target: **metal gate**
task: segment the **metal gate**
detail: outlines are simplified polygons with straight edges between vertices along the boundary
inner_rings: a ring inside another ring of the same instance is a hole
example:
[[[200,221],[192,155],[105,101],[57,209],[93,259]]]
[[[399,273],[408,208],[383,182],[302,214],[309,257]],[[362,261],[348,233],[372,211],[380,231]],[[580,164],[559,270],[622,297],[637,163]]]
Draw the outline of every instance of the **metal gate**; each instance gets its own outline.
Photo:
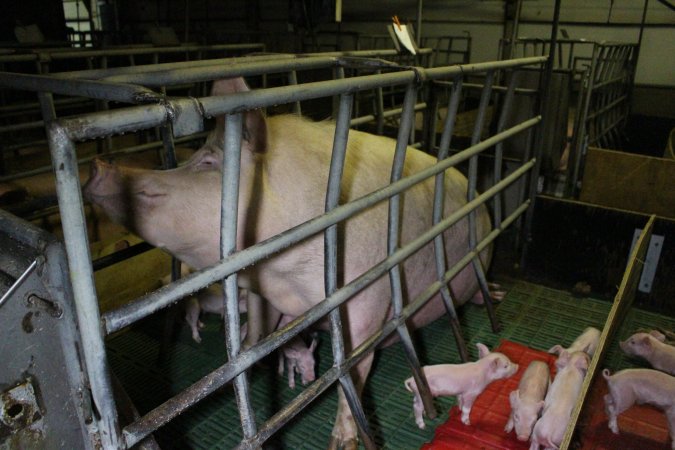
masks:
[[[0,77],[0,82],[8,87],[64,91],[132,103],[150,103],[57,120],[46,118],[73,295],[94,411],[92,432],[103,448],[117,449],[130,448],[194,404],[229,382],[234,382],[244,436],[240,448],[257,448],[327,388],[339,382],[344,390],[365,447],[374,447],[366,418],[348,370],[395,331],[400,336],[419,385],[425,385],[405,321],[431,298],[446,289],[447,283],[467,265],[472,264],[485,298],[489,299],[485,270],[477,256],[526,211],[532,200],[524,198],[514,212],[506,216],[501,209],[500,194],[507,186],[530,174],[537,161],[529,150],[518,169],[501,179],[501,143],[512,136],[533,131],[542,118],[536,114],[509,128],[504,127],[516,89],[517,78],[508,75],[514,70],[528,66],[540,67],[547,57],[539,57],[428,69],[382,65],[379,61],[309,57],[304,59],[254,62],[245,65],[184,67],[161,72],[131,74],[124,84],[113,77],[90,80],[55,78],[47,84],[14,83],[9,76]],[[236,212],[242,113],[248,110],[330,96],[339,96],[331,172],[326,191],[326,212],[281,234],[240,251],[235,250],[236,214],[221,219],[221,259],[219,263],[191,274],[118,309],[100,314],[95,288],[77,167],[76,142],[159,127],[163,130],[167,151],[172,152],[173,139],[202,131],[204,118],[225,115],[226,126],[236,132],[228,135],[224,145],[222,210]],[[153,410],[124,427],[120,426],[103,338],[166,307],[197,290],[222,280],[225,293],[225,323],[228,362]],[[241,350],[237,298],[237,272],[318,232],[325,234],[325,299],[248,350]],[[391,184],[346,204],[338,205],[341,168],[347,143],[354,93],[365,90],[404,85],[405,94],[392,171]],[[244,372],[255,363],[325,316],[330,318],[334,365],[266,422],[258,424],[248,397],[248,383]],[[401,289],[395,272],[408,256],[432,241],[439,249],[436,264],[438,280],[425,288],[423,294],[404,305],[400,295],[392,295],[394,315],[380,331],[351,352],[345,352],[339,307],[377,278],[390,274],[393,293]],[[339,76],[348,67],[370,67],[382,73],[211,97],[170,99],[133,83],[143,84],[214,80],[226,77],[266,73],[274,64],[281,71],[303,66],[334,67]],[[388,257],[348,284],[338,288],[336,270],[337,224],[378,203],[389,200]],[[413,123],[417,92],[427,81],[452,81],[447,116],[435,166],[402,178],[403,161]],[[399,194],[427,178],[436,178],[433,226],[411,242],[398,247]],[[474,135],[469,148],[448,157],[457,106],[466,76],[485,74]],[[468,162],[469,181],[466,206],[443,217],[442,198],[444,171],[462,162]],[[446,268],[441,233],[466,216],[469,221],[470,251],[451,267]],[[494,148],[495,172],[493,186],[480,195],[475,192],[479,154]],[[486,109],[493,100],[494,79],[507,80],[495,132],[482,136]],[[481,241],[477,240],[475,209],[491,200],[493,207],[493,230]],[[464,345],[452,302],[446,302],[461,350]],[[427,391],[425,403],[433,410]]]

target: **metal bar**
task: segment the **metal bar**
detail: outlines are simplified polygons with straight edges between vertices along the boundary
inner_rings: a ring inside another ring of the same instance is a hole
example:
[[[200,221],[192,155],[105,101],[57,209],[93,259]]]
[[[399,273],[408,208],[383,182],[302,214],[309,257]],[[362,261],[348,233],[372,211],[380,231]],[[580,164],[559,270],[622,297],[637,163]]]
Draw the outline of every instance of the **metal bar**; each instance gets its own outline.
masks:
[[[380,121],[380,117],[383,119],[398,116],[400,116],[402,112],[402,108],[394,108],[382,112],[375,115],[369,115],[357,117],[351,120],[351,126],[356,126],[371,122],[377,119],[378,125]],[[415,111],[423,111],[427,108],[427,103],[423,102],[415,104]],[[384,128],[384,120],[382,120],[382,131]],[[378,131],[378,134],[382,134],[382,133]]]
[[[656,217],[652,214],[634,247],[629,258],[627,267],[618,290],[599,339],[599,344],[590,363],[574,408],[559,449],[565,450],[569,448],[574,431],[586,399],[589,394],[592,383],[599,369],[600,364],[612,341],[614,335],[621,325],[628,310],[633,302],[645,259]]]
[[[36,258],[21,275],[9,288],[3,295],[0,299],[0,308],[4,304],[25,281],[32,273],[36,268],[38,264],[38,260]]]
[[[485,86],[482,92],[472,138],[472,145],[476,145],[481,139],[485,118],[491,95],[491,86],[494,80],[495,71],[488,71],[484,82]],[[487,280],[481,259],[478,257],[473,260],[473,266],[484,301],[493,332],[498,332],[500,328],[498,321],[494,312]],[[474,155],[469,161],[467,196],[467,200],[470,201],[475,197],[476,193],[478,169],[478,156]],[[470,249],[475,249],[477,242],[477,233],[476,212],[472,211],[468,216],[469,234],[469,245]]]
[[[296,85],[298,84],[297,73],[295,70],[291,70],[288,74],[288,84],[291,85]],[[293,110],[294,114],[299,115],[301,115],[301,105],[299,101],[294,102]]]
[[[75,81],[66,79],[60,79],[53,76],[41,75],[33,75],[5,72],[0,72],[0,86],[19,90],[40,91],[72,96],[80,96],[95,99],[108,100],[134,104],[142,103],[159,102],[163,97],[145,87],[127,84],[86,80]]]
[[[331,211],[338,206],[342,177],[348,142],[349,125],[353,100],[353,94],[341,96],[336,125],[325,203],[325,212]],[[342,389],[358,428],[365,447],[369,449],[376,448],[363,408],[349,372],[341,372],[339,378]],[[325,295],[329,298],[337,289],[337,266],[338,262],[337,245],[337,225],[333,225],[325,229],[324,236],[324,273]],[[344,340],[341,317],[339,308],[335,308],[329,315],[334,367],[340,367],[344,362]]]
[[[501,132],[505,126],[507,117],[509,116],[514,97],[515,87],[519,72],[515,71],[511,75],[511,79],[509,83],[508,90],[504,99],[500,115],[497,126],[497,132]],[[500,181],[502,176],[503,154],[503,142],[499,142],[495,147],[494,175],[493,180],[493,185]],[[494,200],[494,209],[493,214],[494,226],[498,227],[500,225],[502,218],[502,195],[498,194]]]
[[[413,125],[414,115],[414,108],[417,96],[417,87],[412,82],[406,89],[401,119],[391,171],[390,184],[396,182],[402,177],[406,155],[408,136]],[[415,380],[419,389],[424,408],[428,416],[433,419],[437,416],[432,397],[425,374],[421,370],[419,359],[413,346],[408,329],[404,323],[397,329]],[[395,253],[400,245],[400,197],[398,194],[389,198],[387,242],[388,255]],[[389,272],[393,317],[400,317],[403,306],[403,299],[400,266],[396,264]]]
[[[222,170],[222,195],[220,244],[221,258],[226,258],[236,251],[236,239],[237,227],[242,128],[244,117],[242,113],[225,115],[225,137]],[[223,281],[224,297],[224,322],[226,334],[226,346],[229,361],[235,359],[239,353],[241,344],[238,302],[237,272],[225,277]],[[248,380],[245,373],[241,373],[234,379],[234,387],[236,399],[239,410],[244,437],[249,438],[256,433],[255,415],[250,404]]]
[[[221,280],[228,275],[253,264],[260,259],[290,246],[373,205],[453,166],[494,145],[500,140],[506,139],[539,123],[541,119],[539,116],[519,124],[443,161],[376,191],[336,208],[329,213],[317,217],[290,229],[283,235],[268,239],[238,252],[209,268],[194,272],[173,284],[173,289],[166,286],[118,309],[106,313],[103,317],[105,331],[109,334],[131,324],[208,285]]]
[[[146,151],[163,145],[163,142],[158,141],[145,144],[129,147],[114,151],[108,152],[105,155],[106,158],[112,158],[131,154]],[[51,172],[54,169],[50,166],[44,166],[39,168],[19,173],[0,176],[0,183]],[[174,143],[183,143],[205,138],[208,134],[208,132],[201,132],[193,135],[175,139]],[[77,162],[78,165],[86,164],[97,158],[101,157],[100,154],[86,157],[79,158]]]
[[[48,135],[56,179],[56,184],[66,251],[68,258],[69,274],[74,296],[79,329],[82,341],[87,343],[82,349],[93,400],[100,418],[95,419],[103,448],[120,449],[125,446],[120,439],[120,429],[112,389],[110,375],[100,323],[100,313],[96,295],[88,243],[86,222],[84,215],[74,146],[58,123],[54,121],[48,127]]]
[[[448,157],[450,144],[453,133],[463,85],[463,77],[458,77],[453,84],[446,117],[438,153],[438,161],[442,161]],[[460,357],[463,362],[468,362],[469,357],[465,342],[461,333],[461,329],[451,293],[445,284],[441,290],[441,296],[448,314]],[[443,216],[445,191],[445,172],[436,175],[432,219],[433,224],[440,222]],[[446,270],[446,259],[445,244],[442,234],[434,238],[434,246],[437,276],[441,279]],[[435,124],[433,128],[435,134]]]
[[[434,236],[451,227],[472,210],[483,204],[498,192],[531,170],[535,162],[531,160],[493,187],[450,215],[441,222],[399,249],[393,254],[291,322],[281,330],[277,330],[261,340],[255,346],[241,352],[235,360],[229,361],[165,402],[125,428],[124,433],[127,445],[131,447],[157,428],[165,424],[183,412],[192,405],[220,388],[260,359],[282,345],[339,306],[383,275],[395,265],[400,263],[424,246],[433,240]],[[394,330],[395,325],[391,325],[382,331],[376,333],[375,339],[380,339],[373,344],[373,338],[367,340],[353,351],[351,356],[343,365],[342,370],[351,368],[367,349],[373,347]],[[461,264],[466,265],[477,256],[485,247],[478,247],[450,269],[456,274],[462,269],[454,269]],[[409,317],[422,307],[425,301],[417,299],[404,309],[405,317]],[[494,239],[500,232],[496,229],[487,236]],[[430,297],[435,295],[442,285],[438,283]],[[527,207],[529,201],[519,209],[520,213]],[[504,225],[511,223],[504,220]],[[449,277],[444,283],[449,282]]]

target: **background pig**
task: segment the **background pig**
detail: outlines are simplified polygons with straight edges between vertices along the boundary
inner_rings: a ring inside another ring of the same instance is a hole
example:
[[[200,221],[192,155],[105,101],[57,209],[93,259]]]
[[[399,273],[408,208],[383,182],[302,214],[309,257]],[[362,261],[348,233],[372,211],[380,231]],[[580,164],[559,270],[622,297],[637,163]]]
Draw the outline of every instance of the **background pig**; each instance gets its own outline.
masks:
[[[582,351],[586,353],[591,357],[593,356],[598,345],[601,332],[597,328],[589,327],[584,330],[584,332],[566,349],[560,345],[556,345],[547,351],[554,354],[560,355],[563,350],[565,350],[569,353],[573,353],[578,351]]]
[[[518,365],[513,363],[504,355],[497,352],[491,353],[485,345],[478,343],[477,347],[479,351],[479,361],[461,364],[442,364],[422,367],[426,377],[433,397],[442,396],[451,396],[456,395],[461,413],[461,419],[464,424],[470,424],[470,411],[475,400],[491,382],[510,377],[515,374],[518,369]],[[414,394],[413,407],[416,422],[419,428],[424,429],[425,425],[423,418],[424,409],[418,389],[413,377],[404,381],[406,389]]]
[[[186,164],[176,169],[160,171],[115,166],[99,161],[94,162],[90,179],[84,188],[84,195],[93,203],[103,208],[112,219],[126,226],[152,244],[165,249],[189,266],[200,269],[219,261],[222,148],[224,140],[224,120],[219,118],[216,130]],[[237,223],[237,249],[242,249],[276,235],[323,213],[335,128],[331,122],[314,123],[294,115],[283,115],[265,118],[259,110],[244,112]],[[239,285],[269,300],[278,311],[295,318],[324,299],[324,238],[320,233],[239,272]],[[338,269],[343,283],[347,284],[386,257],[388,206],[386,200],[343,222],[338,252],[341,256]],[[340,200],[342,204],[389,185],[395,141],[350,129]],[[354,349],[392,317],[390,284],[386,274],[354,296],[342,307],[347,351]],[[401,194],[400,244],[405,245],[431,226],[434,180],[429,179]],[[427,244],[400,265],[405,302],[416,297],[435,279],[433,244]],[[338,411],[330,445],[352,447],[357,445],[357,428],[343,393],[339,388]],[[445,171],[445,213],[456,211],[466,204],[467,179],[455,168]],[[452,265],[468,252],[468,221],[466,217],[444,233],[447,263]],[[455,302],[460,305],[471,299],[478,288],[473,267],[467,266],[450,283]],[[406,322],[413,328],[423,326],[446,312],[438,294]],[[403,175],[408,176],[435,164],[435,158],[413,148],[407,148]],[[361,359],[351,372],[360,394],[373,361],[372,353]],[[214,82],[213,95],[223,95],[248,89],[241,78]],[[478,239],[482,239],[491,229],[487,208],[483,205],[476,210]],[[490,247],[479,255],[484,266],[489,265]]]
[[[535,423],[538,419],[540,413],[544,406],[544,401],[550,382],[550,376],[548,364],[541,361],[532,361],[524,373],[519,383],[518,389],[511,392],[509,398],[511,407],[511,411],[505,429],[508,434],[515,428],[517,439],[521,441],[527,441],[530,437]]]
[[[604,397],[606,412],[608,416],[608,426],[617,435],[619,431],[617,420],[617,416],[635,404],[650,404],[664,411],[668,420],[671,439],[671,447],[675,450],[675,377],[650,369],[629,369],[623,370],[611,376],[608,369],[603,369],[603,376],[607,381],[609,393]]]
[[[664,343],[666,337],[658,331],[653,331],[649,333],[637,333],[629,337],[627,340],[620,342],[620,347],[624,353],[630,356],[637,356],[646,360],[653,368],[675,375],[675,347]]]
[[[542,416],[536,423],[532,433],[530,450],[538,450],[540,445],[546,448],[558,448],[562,440],[573,410],[580,393],[584,378],[588,369],[589,361],[588,355],[581,351],[570,353],[563,351],[556,362],[558,371],[546,395]]]

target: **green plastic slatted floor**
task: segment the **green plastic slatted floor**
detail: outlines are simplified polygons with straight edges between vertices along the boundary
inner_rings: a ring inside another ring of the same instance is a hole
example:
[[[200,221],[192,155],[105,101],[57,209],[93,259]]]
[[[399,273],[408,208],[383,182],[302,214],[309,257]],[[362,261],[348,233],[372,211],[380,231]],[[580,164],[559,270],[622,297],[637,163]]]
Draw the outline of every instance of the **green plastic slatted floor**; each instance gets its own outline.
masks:
[[[225,360],[219,319],[210,315],[202,332],[202,344],[193,343],[186,325],[181,327],[180,334],[165,363],[157,362],[162,319],[152,318],[109,340],[108,347],[112,368],[141,412],[146,412],[222,364]],[[519,281],[508,286],[507,298],[495,309],[504,330],[499,334],[492,334],[485,308],[467,304],[459,310],[460,320],[472,359],[477,358],[476,343],[481,342],[493,349],[503,338],[538,349],[545,350],[558,343],[568,344],[588,326],[602,327],[611,306],[607,301],[573,297],[569,293]],[[401,347],[397,344],[376,353],[374,367],[364,392],[364,405],[378,446],[389,449],[409,449],[418,448],[433,437],[434,428],[446,420],[455,398],[437,398],[436,402],[439,418],[427,421],[427,430],[418,430],[412,415],[412,397],[403,387],[403,380],[410,376],[408,366]],[[229,385],[154,434],[163,449],[222,449],[234,447],[242,438],[233,391]],[[330,436],[335,413],[336,389],[330,389],[268,442],[270,448],[305,449],[325,448]],[[265,367],[255,366],[250,376],[252,405],[259,423],[268,418],[303,389],[299,382],[294,392],[287,386],[287,378],[278,376],[276,370],[276,358],[270,358]],[[455,363],[461,362],[447,320],[442,318],[414,334],[422,364]],[[617,338],[624,339],[637,329],[658,327],[671,330],[675,329],[675,318],[634,310],[629,312]],[[320,333],[320,343],[316,354],[318,373],[323,373],[331,364],[331,351],[328,333]],[[640,364],[625,358],[614,342],[603,364],[614,371]]]

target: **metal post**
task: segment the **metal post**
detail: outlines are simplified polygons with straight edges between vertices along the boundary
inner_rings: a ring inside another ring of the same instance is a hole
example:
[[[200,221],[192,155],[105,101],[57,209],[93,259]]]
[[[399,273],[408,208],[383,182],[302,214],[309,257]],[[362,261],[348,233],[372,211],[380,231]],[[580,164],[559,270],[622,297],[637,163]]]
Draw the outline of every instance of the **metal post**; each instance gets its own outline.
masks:
[[[404,168],[408,137],[414,121],[417,88],[414,83],[410,83],[406,90],[394,157],[392,167],[390,183],[394,183],[402,177]],[[404,321],[396,328],[402,343],[416,383],[419,389],[421,398],[428,417],[435,418],[437,413],[433,405],[433,401],[426,378],[421,369],[419,359],[414,348],[407,326]],[[399,247],[400,213],[400,195],[396,194],[389,199],[388,232],[387,246],[389,255],[395,253]],[[393,315],[396,319],[401,316],[403,308],[403,300],[400,265],[396,265],[389,272]]]
[[[524,245],[521,256],[521,262],[520,266],[524,268],[527,260],[527,253],[529,249],[529,244],[532,240],[531,231],[539,180],[539,175],[541,164],[542,147],[544,140],[544,125],[545,120],[542,120],[537,131],[534,147],[536,162],[535,169],[531,172],[529,182],[530,183],[528,197],[531,201],[532,205],[526,213],[523,230],[524,239],[523,240]],[[553,66],[553,56],[549,55],[545,65],[544,72],[540,76],[540,99],[538,107],[539,114],[544,114],[546,105],[548,104],[550,93],[550,81],[552,76]],[[560,12],[560,8],[561,0],[555,0],[554,14],[550,40],[552,49],[556,47]]]
[[[229,256],[236,251],[237,219],[239,188],[240,159],[243,117],[243,113],[225,115],[225,139],[222,171],[223,175],[221,221],[221,259]],[[238,300],[237,273],[233,273],[223,280],[224,300],[224,315],[228,360],[233,360],[239,354],[241,345]],[[249,438],[256,434],[255,416],[250,403],[248,382],[246,378],[246,373],[242,372],[234,380],[234,389],[241,420],[244,437]]]
[[[482,93],[478,112],[472,138],[472,146],[480,142],[487,109],[491,95],[495,72],[491,70],[487,72]],[[485,272],[479,255],[472,261],[480,289],[481,290],[493,331],[498,332],[500,327],[493,309],[492,301]],[[478,170],[478,155],[474,155],[469,161],[467,199],[469,201],[474,200],[476,193]],[[471,250],[475,250],[477,243],[477,233],[476,212],[472,211],[468,216],[469,232],[469,245]]]
[[[338,206],[342,176],[347,148],[349,128],[353,101],[353,95],[346,94],[341,96],[339,109],[336,121],[336,127],[325,204],[326,213]],[[376,448],[362,405],[350,374],[346,372],[339,377],[340,384],[358,428],[365,448],[370,449]],[[337,290],[337,223],[325,229],[324,237],[325,279],[325,292],[327,298]],[[340,308],[331,310],[329,317],[331,338],[334,362],[335,367],[342,367],[345,359],[344,346],[344,339],[340,314]]]
[[[462,91],[463,77],[459,76],[454,79],[445,122],[438,152],[438,161],[442,161],[448,157],[450,144]],[[463,362],[469,362],[469,356],[465,342],[461,333],[461,329],[451,293],[446,284],[441,290],[441,296],[448,314],[460,357]],[[433,225],[439,223],[443,217],[445,190],[445,172],[436,175],[435,184],[433,215]],[[445,243],[442,235],[437,235],[434,241],[436,268],[439,279],[442,279],[446,271],[446,262]]]
[[[120,438],[120,431],[116,407],[114,402],[109,368],[104,345],[100,314],[94,282],[87,235],[87,229],[82,202],[77,162],[74,145],[64,130],[56,122],[48,125],[48,137],[56,179],[56,187],[71,281],[82,342],[86,343],[82,349],[84,356],[92,397],[100,418],[97,423],[102,446],[107,449],[123,449],[124,445]]]

